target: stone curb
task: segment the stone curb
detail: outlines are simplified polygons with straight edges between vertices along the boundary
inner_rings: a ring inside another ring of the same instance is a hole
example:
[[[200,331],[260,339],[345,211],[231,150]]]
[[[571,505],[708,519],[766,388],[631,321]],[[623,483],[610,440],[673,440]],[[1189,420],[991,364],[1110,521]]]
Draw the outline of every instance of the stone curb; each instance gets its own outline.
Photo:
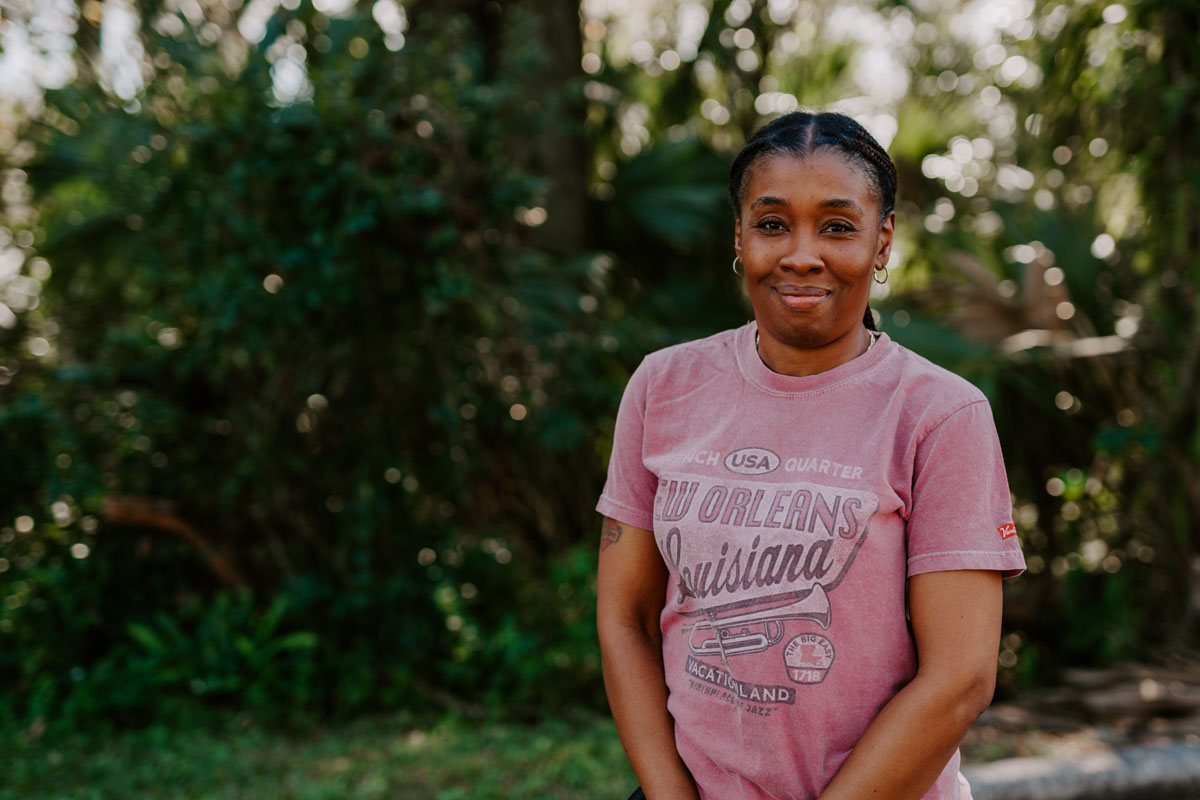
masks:
[[[974,800],[1137,800],[1193,800],[1200,797],[1200,745],[1173,745],[1133,747],[1075,758],[1017,758],[976,765],[965,765],[962,771],[971,784]]]

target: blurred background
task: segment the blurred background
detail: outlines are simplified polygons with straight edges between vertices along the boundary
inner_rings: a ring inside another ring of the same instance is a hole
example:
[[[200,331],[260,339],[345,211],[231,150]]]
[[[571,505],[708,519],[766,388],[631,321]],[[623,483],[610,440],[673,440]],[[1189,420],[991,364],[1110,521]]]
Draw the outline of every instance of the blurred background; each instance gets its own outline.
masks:
[[[244,796],[494,796],[520,788],[547,796],[611,795],[630,778],[605,712],[594,626],[598,497],[623,382],[647,351],[743,323],[751,312],[734,275],[726,183],[730,158],[757,125],[796,108],[836,109],[859,119],[889,150],[902,176],[890,282],[872,295],[882,331],[979,385],[990,398],[1002,438],[1028,572],[1008,585],[998,698],[1017,702],[1081,669],[1135,663],[1185,671],[1197,661],[1200,552],[1200,319],[1196,310],[1200,244],[1200,8],[1185,0],[909,0],[516,0],[0,0],[0,715],[13,789],[118,781],[114,790],[155,797],[170,772],[176,797],[223,777],[262,773],[277,782]],[[303,767],[281,755],[278,730],[304,741]],[[1187,692],[1142,680],[1142,701]],[[256,753],[252,771],[231,752]]]

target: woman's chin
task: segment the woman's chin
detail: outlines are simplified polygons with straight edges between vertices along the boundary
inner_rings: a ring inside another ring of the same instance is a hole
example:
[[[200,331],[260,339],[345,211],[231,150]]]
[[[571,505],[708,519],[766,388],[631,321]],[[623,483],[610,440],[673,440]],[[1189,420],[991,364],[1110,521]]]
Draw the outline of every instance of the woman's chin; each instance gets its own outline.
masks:
[[[773,327],[769,329],[769,336],[778,344],[799,351],[824,349],[837,343],[846,337],[844,333],[840,335],[823,328],[815,328],[810,326],[802,327],[783,327],[777,330]],[[760,337],[764,326],[760,326]]]

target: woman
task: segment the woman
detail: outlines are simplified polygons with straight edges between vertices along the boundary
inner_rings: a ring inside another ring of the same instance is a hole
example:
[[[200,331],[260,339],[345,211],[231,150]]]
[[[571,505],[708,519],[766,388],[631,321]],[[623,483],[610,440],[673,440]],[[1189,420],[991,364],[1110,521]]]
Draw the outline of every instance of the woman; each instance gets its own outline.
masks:
[[[795,113],[774,120],[754,134],[732,164],[730,189],[735,215],[733,270],[744,277],[755,317],[747,326],[650,354],[631,377],[620,407],[607,483],[597,509],[605,516],[600,554],[598,623],[606,687],[620,736],[647,798],[887,798],[970,798],[956,750],[968,726],[991,701],[1000,628],[1001,578],[1023,570],[1004,469],[989,407],[980,391],[875,332],[867,304],[872,280],[885,281],[894,228],[895,167],[865,129],[844,115]]]

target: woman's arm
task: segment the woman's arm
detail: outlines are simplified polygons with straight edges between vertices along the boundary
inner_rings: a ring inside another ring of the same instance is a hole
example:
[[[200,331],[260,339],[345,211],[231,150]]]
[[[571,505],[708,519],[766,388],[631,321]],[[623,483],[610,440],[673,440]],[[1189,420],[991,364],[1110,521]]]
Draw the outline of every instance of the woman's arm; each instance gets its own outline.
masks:
[[[667,695],[662,658],[662,639],[659,622],[665,595],[667,574],[652,533],[604,517],[599,559],[597,620],[606,692],[624,749],[647,798],[698,798],[695,786],[675,747],[674,722],[667,710]]]
[[[919,660],[917,675],[879,712],[819,800],[918,799],[931,787],[959,745],[968,728],[991,701],[995,683],[995,661],[999,643],[1002,599],[1000,574],[993,571],[950,571],[921,574],[908,579],[909,607]]]

